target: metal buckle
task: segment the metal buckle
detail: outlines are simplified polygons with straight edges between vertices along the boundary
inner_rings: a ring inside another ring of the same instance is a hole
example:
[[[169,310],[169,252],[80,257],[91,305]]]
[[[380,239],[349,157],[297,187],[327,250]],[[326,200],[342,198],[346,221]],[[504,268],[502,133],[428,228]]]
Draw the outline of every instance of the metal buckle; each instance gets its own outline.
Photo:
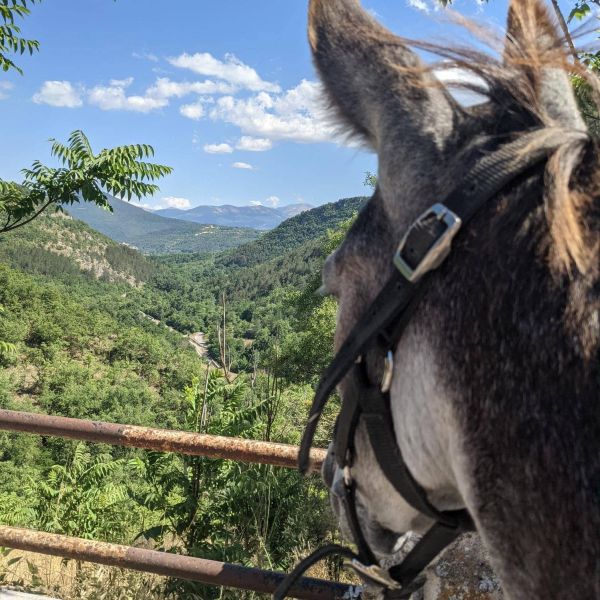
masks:
[[[461,218],[444,205],[440,203],[436,203],[419,216],[415,222],[411,225],[402,239],[394,256],[394,265],[407,280],[414,283],[427,272],[436,268],[442,263],[449,254],[452,240],[462,225]],[[433,216],[446,225],[445,230],[432,245],[416,267],[411,267],[402,256],[407,240],[411,232],[421,223]]]
[[[343,472],[343,481],[346,488],[348,488],[352,486],[354,482],[351,472],[351,468],[353,461],[351,450],[347,448],[346,452],[344,464],[342,474]]]
[[[398,582],[391,578],[387,570],[384,569],[378,565],[365,565],[356,559],[353,559],[347,563],[356,573],[377,584],[391,590],[399,590],[403,588]]]
[[[389,392],[393,380],[394,362],[393,352],[390,349],[387,353],[384,364],[384,371],[381,383],[380,389],[383,394]]]

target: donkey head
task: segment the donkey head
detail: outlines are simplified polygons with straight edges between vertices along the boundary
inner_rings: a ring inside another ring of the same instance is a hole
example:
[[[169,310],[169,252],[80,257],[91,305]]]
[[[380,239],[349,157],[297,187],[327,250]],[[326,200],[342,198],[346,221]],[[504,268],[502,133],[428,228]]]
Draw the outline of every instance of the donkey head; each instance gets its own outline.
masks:
[[[407,226],[429,206],[444,199],[456,185],[465,152],[483,136],[509,140],[525,129],[551,127],[585,131],[566,70],[567,61],[553,23],[542,5],[533,0],[513,1],[503,56],[499,59],[438,48],[443,57],[452,59],[451,65],[469,69],[487,84],[488,102],[469,108],[460,105],[404,41],[381,26],[354,0],[310,0],[309,38],[314,60],[335,113],[348,133],[358,137],[379,155],[377,190],[357,219],[340,248],[327,259],[323,272],[324,289],[339,299],[336,350],[391,274],[393,253]],[[442,511],[467,507],[476,513],[477,492],[465,454],[465,436],[457,417],[456,396],[460,392],[443,372],[448,360],[439,339],[449,317],[424,301],[398,347],[391,394],[396,438],[410,471],[428,494],[430,502]],[[356,482],[359,517],[370,545],[382,558],[392,552],[395,542],[405,531],[423,531],[431,522],[408,506],[381,473],[364,432],[359,425],[353,474]],[[554,235],[555,248],[560,246],[564,212],[553,210],[552,197],[544,198],[541,186],[534,195],[546,209],[548,235]],[[340,476],[330,451],[324,470],[325,482],[333,489],[332,503],[344,528],[345,517],[334,494]],[[577,235],[571,230],[559,255],[575,269],[579,268]],[[452,265],[444,268],[435,285],[443,288],[451,277]],[[581,142],[564,156],[581,156]],[[449,295],[444,300],[450,306],[461,301]],[[346,382],[339,387],[343,397]],[[453,255],[452,264],[461,258]]]

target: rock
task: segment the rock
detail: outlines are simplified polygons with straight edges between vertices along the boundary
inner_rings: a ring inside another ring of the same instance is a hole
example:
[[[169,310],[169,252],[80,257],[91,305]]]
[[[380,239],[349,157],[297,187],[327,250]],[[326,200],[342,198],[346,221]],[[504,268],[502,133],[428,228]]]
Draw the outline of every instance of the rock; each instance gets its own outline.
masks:
[[[425,572],[427,577],[423,588],[414,593],[409,600],[502,600],[503,596],[498,578],[494,574],[488,562],[488,556],[477,534],[470,533],[464,535],[452,545],[433,562]],[[390,566],[397,563],[406,550],[410,549],[419,538],[410,534],[404,537],[404,544],[400,544],[402,550],[387,564]],[[363,593],[363,600],[384,600],[383,590],[372,586],[368,586]]]

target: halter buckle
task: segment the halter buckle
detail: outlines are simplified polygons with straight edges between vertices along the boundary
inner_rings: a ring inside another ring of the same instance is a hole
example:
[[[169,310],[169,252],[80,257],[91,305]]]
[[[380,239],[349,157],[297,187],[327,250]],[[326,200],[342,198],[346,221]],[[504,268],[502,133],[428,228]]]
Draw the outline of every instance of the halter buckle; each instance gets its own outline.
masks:
[[[405,278],[412,283],[416,282],[426,273],[438,267],[449,254],[452,240],[462,225],[461,218],[442,203],[436,203],[419,216],[411,225],[402,239],[394,256],[394,263],[396,267]],[[414,243],[415,247],[408,247],[409,252],[420,253],[421,240],[416,238],[421,235],[428,236],[432,243],[423,251],[422,255],[416,257],[416,264],[410,264],[403,254],[407,248],[407,244]],[[445,229],[440,233],[433,234],[427,226],[433,218],[445,225]]]
[[[394,358],[393,353],[390,349],[387,353],[384,364],[384,371],[380,387],[381,392],[385,394],[390,390],[392,383],[393,379],[394,367]]]
[[[347,563],[356,573],[373,582],[390,590],[399,590],[403,588],[399,583],[390,577],[389,572],[376,564],[370,565],[365,565],[356,559],[353,559]]]

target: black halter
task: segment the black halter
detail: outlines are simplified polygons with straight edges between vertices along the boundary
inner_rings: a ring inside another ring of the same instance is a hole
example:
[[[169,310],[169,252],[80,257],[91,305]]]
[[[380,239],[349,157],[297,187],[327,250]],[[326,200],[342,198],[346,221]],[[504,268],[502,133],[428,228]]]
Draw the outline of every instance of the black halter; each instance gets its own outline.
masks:
[[[282,600],[296,579],[315,562],[330,554],[341,554],[352,559],[351,566],[362,576],[386,589],[386,599],[408,598],[425,581],[419,576],[435,556],[464,532],[476,529],[467,510],[440,511],[430,504],[426,493],[408,470],[396,441],[390,407],[389,391],[393,369],[394,351],[413,313],[431,281],[432,273],[448,256],[453,238],[485,204],[516,179],[546,159],[549,153],[574,136],[572,131],[545,129],[530,132],[491,151],[488,145],[480,145],[469,171],[442,204],[434,204],[409,227],[394,256],[396,270],[348,336],[321,379],[311,409],[300,447],[299,468],[302,473],[308,472],[309,453],[317,425],[327,400],[344,377],[352,378],[345,391],[335,430],[334,450],[337,463],[344,474],[342,500],[358,554],[334,545],[319,549],[296,567],[275,592],[273,600]],[[380,567],[363,534],[358,518],[352,469],[355,430],[362,419],[379,467],[404,500],[416,510],[435,522],[401,563],[386,571]],[[383,381],[374,383],[368,372],[366,355],[371,360],[385,361]]]

